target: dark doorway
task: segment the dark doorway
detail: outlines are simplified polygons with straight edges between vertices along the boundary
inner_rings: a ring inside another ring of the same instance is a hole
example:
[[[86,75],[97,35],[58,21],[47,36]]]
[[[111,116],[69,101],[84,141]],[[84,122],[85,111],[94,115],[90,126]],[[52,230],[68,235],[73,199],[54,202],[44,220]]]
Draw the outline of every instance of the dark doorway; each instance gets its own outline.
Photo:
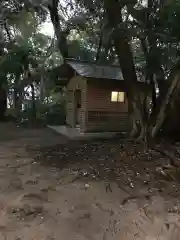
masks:
[[[80,120],[81,108],[82,103],[81,102],[81,90],[76,90],[75,93],[75,117],[76,125],[79,125],[80,124]]]

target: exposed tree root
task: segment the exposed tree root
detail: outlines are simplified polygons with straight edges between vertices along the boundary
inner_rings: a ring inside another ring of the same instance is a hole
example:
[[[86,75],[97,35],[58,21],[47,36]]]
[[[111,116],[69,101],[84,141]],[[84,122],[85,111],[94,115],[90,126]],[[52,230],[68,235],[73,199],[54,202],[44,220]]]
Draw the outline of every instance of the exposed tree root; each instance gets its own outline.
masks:
[[[139,195],[131,196],[130,196],[124,199],[121,203],[121,205],[124,205],[131,200],[142,199],[151,200],[149,199],[153,196],[151,195],[147,194],[145,195],[141,195],[137,196]]]
[[[175,161],[175,156],[170,155],[170,153],[168,152],[155,147],[155,148],[152,149],[158,152],[165,157],[168,157],[170,161],[170,163],[172,166],[177,168],[178,167],[179,169],[180,165],[180,161],[178,164],[176,160]]]

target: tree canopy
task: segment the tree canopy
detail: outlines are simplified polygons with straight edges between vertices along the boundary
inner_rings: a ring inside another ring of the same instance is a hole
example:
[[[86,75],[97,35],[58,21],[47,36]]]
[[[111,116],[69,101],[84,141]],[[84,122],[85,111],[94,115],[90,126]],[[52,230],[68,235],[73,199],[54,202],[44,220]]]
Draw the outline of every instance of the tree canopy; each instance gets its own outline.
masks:
[[[125,81],[128,86],[129,105],[129,109],[132,116],[133,128],[132,134],[137,134],[137,130],[140,129],[139,136],[144,137],[147,128],[148,135],[152,137],[156,135],[166,119],[167,111],[172,104],[174,93],[178,89],[179,83],[180,49],[180,33],[179,29],[180,11],[180,5],[179,1],[173,0],[118,0],[66,0],[62,1],[58,0],[1,0],[0,5],[0,80],[6,87],[9,92],[14,94],[14,98],[15,106],[19,98],[21,103],[26,89],[29,85],[33,89],[32,84],[44,94],[40,99],[45,99],[47,95],[51,95],[57,87],[51,79],[47,79],[44,74],[47,70],[59,65],[68,58],[74,58],[102,64],[110,64],[119,63]],[[143,93],[144,101],[140,101],[139,97],[139,90],[136,84],[140,76],[143,76],[145,83],[150,86],[151,110],[147,109],[147,102],[149,98],[146,92]],[[48,36],[42,33],[42,24],[47,21],[51,21],[54,31],[54,36]]]

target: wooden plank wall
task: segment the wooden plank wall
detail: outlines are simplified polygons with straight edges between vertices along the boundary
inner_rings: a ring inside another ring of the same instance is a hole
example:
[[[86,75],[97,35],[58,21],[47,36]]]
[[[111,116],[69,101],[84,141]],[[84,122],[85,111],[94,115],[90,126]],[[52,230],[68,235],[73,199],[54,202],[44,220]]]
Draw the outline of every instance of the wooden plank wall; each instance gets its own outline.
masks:
[[[86,132],[111,131],[128,131],[130,126],[130,121],[128,113],[128,102],[127,95],[124,103],[116,102],[111,102],[111,91],[126,91],[119,81],[119,83],[115,80],[103,81],[103,79],[98,81],[94,81],[90,78],[87,82],[87,98],[86,121]]]

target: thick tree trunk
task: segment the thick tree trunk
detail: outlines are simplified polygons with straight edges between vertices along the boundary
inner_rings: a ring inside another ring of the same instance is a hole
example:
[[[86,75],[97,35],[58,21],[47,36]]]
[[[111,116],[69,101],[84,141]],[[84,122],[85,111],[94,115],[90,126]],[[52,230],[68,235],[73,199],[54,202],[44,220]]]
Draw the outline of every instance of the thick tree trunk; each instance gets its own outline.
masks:
[[[35,93],[34,84],[33,83],[29,86],[31,86],[31,90],[32,100],[31,98],[32,104],[32,109],[31,107],[32,113],[32,117],[31,115],[32,119],[32,122],[35,122],[36,118],[36,106],[35,97]]]
[[[4,52],[5,40],[3,29],[2,25],[0,23],[0,56],[3,56]]]
[[[14,114],[17,119],[19,119],[21,117],[22,103],[23,93],[20,91],[19,90],[17,86],[17,84],[15,84],[13,94],[13,104]]]
[[[15,114],[17,119],[21,119],[22,106],[23,100],[23,92],[18,92],[18,95],[16,99],[16,105]]]
[[[115,0],[104,0],[104,5],[107,15],[109,23],[109,24],[114,31],[113,32],[113,38],[114,44],[119,61],[123,76],[126,85],[128,95],[129,103],[129,109],[131,113],[132,119],[132,124],[133,128],[132,133],[136,135],[138,128],[138,122],[142,124],[141,108],[140,106],[139,91],[137,87],[137,79],[135,67],[134,65],[132,52],[129,39],[128,38],[128,34],[126,29],[124,28],[123,23],[121,11],[121,6],[119,2]]]
[[[152,132],[151,134],[152,138],[156,137],[157,134],[161,128],[166,117],[168,108],[174,92],[180,80],[180,73],[178,73],[174,78],[171,85],[168,90],[167,94],[163,102],[162,103],[160,111],[157,117],[155,126],[153,127]]]
[[[44,103],[45,93],[44,79],[44,78],[43,74],[41,77],[40,84],[40,101],[42,105]]]
[[[5,113],[7,108],[7,96],[6,91],[1,85],[0,88],[0,121],[3,121],[5,117]]]
[[[147,19],[145,23],[146,23],[146,28],[148,29],[147,34],[147,39],[149,47],[149,53],[148,51],[149,58],[148,56],[149,60],[147,62],[149,66],[149,71],[150,69],[151,74],[155,74],[156,76],[157,81],[161,81],[165,79],[164,74],[164,72],[161,65],[160,60],[161,55],[157,53],[159,53],[159,49],[157,45],[157,37],[154,33],[154,27],[155,23],[154,16],[154,12],[147,12]],[[155,0],[148,0],[148,9],[151,11],[153,11],[154,1]]]
[[[18,99],[17,94],[17,89],[18,88],[14,87],[13,92],[13,108],[16,109],[17,107],[17,97]]]
[[[96,62],[99,63],[101,55],[102,45],[102,39],[103,35],[102,30],[101,30],[99,38],[99,42],[97,51],[96,56]]]

